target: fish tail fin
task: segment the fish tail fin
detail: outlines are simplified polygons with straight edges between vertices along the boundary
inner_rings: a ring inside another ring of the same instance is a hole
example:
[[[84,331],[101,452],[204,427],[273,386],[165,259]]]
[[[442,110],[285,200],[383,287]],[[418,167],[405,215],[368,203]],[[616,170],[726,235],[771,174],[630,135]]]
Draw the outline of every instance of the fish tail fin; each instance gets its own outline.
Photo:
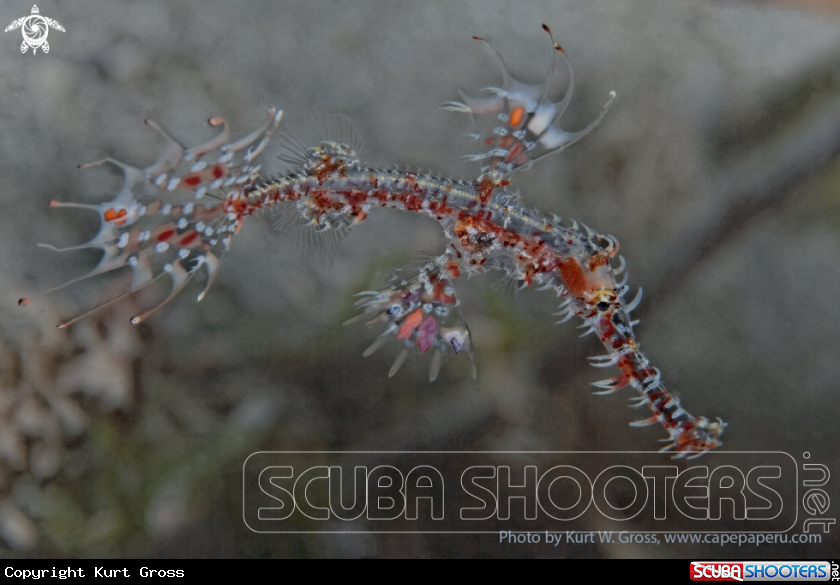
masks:
[[[253,162],[264,149],[281,120],[282,112],[270,107],[267,119],[257,130],[239,140],[230,140],[228,121],[219,117],[210,118],[209,125],[222,128],[216,138],[188,149],[150,119],[145,123],[164,137],[165,145],[156,161],[145,168],[138,168],[109,157],[79,166],[84,169],[108,163],[120,167],[124,178],[122,187],[113,200],[98,204],[51,201],[49,206],[57,208],[82,208],[96,212],[100,219],[100,229],[91,241],[62,249],[47,243],[39,246],[60,252],[97,248],[103,252],[99,263],[88,273],[53,288],[19,300],[20,306],[84,280],[128,266],[133,272],[132,282],[126,291],[59,325],[64,327],[163,278],[170,278],[171,290],[162,302],[131,320],[138,324],[180,293],[203,266],[208,281],[198,300],[203,298],[218,272],[221,259],[241,227],[242,215],[232,212],[230,203],[238,201],[259,178],[260,166]]]

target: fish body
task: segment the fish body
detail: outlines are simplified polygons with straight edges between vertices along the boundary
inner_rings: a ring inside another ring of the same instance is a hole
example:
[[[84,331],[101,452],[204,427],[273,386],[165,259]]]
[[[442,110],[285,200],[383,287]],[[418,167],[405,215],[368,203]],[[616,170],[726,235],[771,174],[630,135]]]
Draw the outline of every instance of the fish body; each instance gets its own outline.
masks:
[[[563,129],[559,122],[573,94],[574,78],[566,54],[552,39],[552,56],[561,55],[569,70],[569,85],[559,102],[548,100],[546,89],[554,71],[554,60],[543,84],[530,85],[515,79],[502,63],[503,86],[484,89],[484,97],[472,98],[462,93],[462,101],[444,103],[443,109],[492,119],[495,126],[480,139],[486,150],[465,157],[482,165],[476,179],[460,181],[408,170],[371,168],[359,159],[359,139],[351,123],[343,115],[322,117],[316,125],[327,130],[325,139],[307,139],[299,132],[281,133],[281,157],[292,169],[278,176],[264,176],[257,161],[282,121],[283,112],[271,108],[263,125],[243,138],[230,140],[228,123],[222,118],[210,118],[209,125],[222,128],[217,138],[188,149],[153,122],[146,122],[167,140],[158,161],[142,169],[108,158],[82,167],[108,162],[121,168],[126,180],[114,200],[97,205],[51,202],[53,207],[85,207],[100,214],[101,230],[90,242],[61,251],[100,247],[104,257],[90,273],[62,286],[129,265],[134,277],[127,292],[92,309],[117,301],[167,276],[173,287],[161,304],[131,319],[137,325],[174,297],[203,269],[207,284],[197,300],[204,298],[234,237],[249,217],[270,210],[278,227],[298,226],[316,239],[327,261],[348,231],[362,224],[377,207],[429,216],[440,224],[446,240],[446,250],[416,267],[395,272],[384,289],[361,292],[356,305],[363,312],[347,324],[363,319],[385,328],[363,355],[367,356],[393,341],[402,347],[388,375],[393,376],[412,354],[431,354],[430,379],[435,380],[446,356],[463,353],[470,357],[475,372],[472,335],[464,319],[454,284],[459,277],[495,271],[523,286],[553,291],[562,301],[558,314],[562,323],[576,316],[582,320],[583,335],[596,334],[607,353],[590,361],[597,368],[617,367],[618,375],[594,384],[606,395],[631,385],[637,392],[636,406],[647,406],[652,415],[631,425],[661,424],[668,434],[663,450],[674,450],[675,457],[698,456],[719,445],[725,422],[690,415],[663,385],[661,374],[640,351],[631,314],[641,299],[641,288],[630,301],[617,239],[581,224],[525,207],[511,183],[513,173],[530,168],[536,160],[561,151],[593,130],[606,114],[615,96],[614,92],[595,121],[576,133]],[[67,327],[91,311],[59,325]],[[32,297],[19,300],[26,306]]]

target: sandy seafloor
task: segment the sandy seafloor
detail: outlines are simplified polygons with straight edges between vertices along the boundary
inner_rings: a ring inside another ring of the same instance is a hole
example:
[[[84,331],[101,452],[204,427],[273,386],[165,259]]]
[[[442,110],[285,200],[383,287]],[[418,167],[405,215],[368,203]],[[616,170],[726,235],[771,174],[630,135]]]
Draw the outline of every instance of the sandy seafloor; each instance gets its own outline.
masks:
[[[252,533],[242,521],[242,464],[256,450],[641,451],[658,449],[662,428],[632,429],[626,423],[640,416],[625,407],[631,389],[607,398],[591,397],[589,383],[606,377],[585,359],[602,352],[593,336],[578,340],[574,322],[554,327],[552,295],[528,290],[501,295],[484,276],[457,284],[477,351],[478,381],[471,381],[466,359],[449,360],[435,384],[427,382],[427,359],[413,360],[389,380],[393,346],[361,359],[377,332],[340,324],[353,315],[351,294],[380,284],[390,268],[410,263],[417,252],[440,252],[444,242],[434,222],[394,212],[378,212],[349,235],[330,270],[304,263],[292,235],[272,233],[269,217],[248,220],[206,301],[194,303],[199,283],[138,328],[127,323],[140,308],[129,300],[64,331],[54,327],[113,281],[71,289],[20,309],[16,299],[82,274],[96,263],[96,253],[56,254],[35,244],[76,245],[96,232],[94,215],[48,208],[48,200],[102,202],[121,185],[118,173],[105,167],[79,171],[77,164],[110,155],[141,167],[155,159],[160,142],[142,120],[152,118],[189,145],[212,137],[206,118],[223,114],[242,135],[260,123],[268,105],[281,107],[290,121],[312,109],[348,114],[365,141],[361,157],[372,165],[407,164],[457,178],[477,171],[458,157],[476,148],[460,135],[471,130],[466,119],[437,108],[442,102],[501,81],[495,62],[471,36],[489,38],[523,79],[540,80],[551,55],[541,24],[548,23],[574,63],[578,90],[566,118],[568,128],[581,128],[599,111],[611,89],[619,95],[602,126],[581,142],[514,179],[527,204],[583,222],[620,240],[632,285],[645,288],[637,332],[643,348],[691,413],[726,419],[723,451],[786,451],[796,460],[840,469],[836,420],[840,404],[840,302],[840,15],[830,2],[647,1],[245,2],[45,0],[40,12],[61,22],[67,32],[49,31],[50,54],[20,54],[20,32],[0,34],[0,201],[0,393],[0,531],[4,556],[458,556],[820,558],[838,550],[837,527],[817,544],[744,548],[695,545],[596,544],[505,547],[492,535],[423,534],[269,535]],[[571,523],[535,522],[534,530],[639,530],[640,524],[612,522],[590,513]],[[29,13],[29,3],[5,2],[0,11],[4,23]],[[823,488],[832,499],[823,517],[837,516],[837,478]],[[676,518],[659,531],[697,529]],[[374,531],[372,523],[359,520],[353,530]],[[269,147],[263,169],[271,173],[274,158]],[[598,455],[610,463],[621,463],[622,455]]]

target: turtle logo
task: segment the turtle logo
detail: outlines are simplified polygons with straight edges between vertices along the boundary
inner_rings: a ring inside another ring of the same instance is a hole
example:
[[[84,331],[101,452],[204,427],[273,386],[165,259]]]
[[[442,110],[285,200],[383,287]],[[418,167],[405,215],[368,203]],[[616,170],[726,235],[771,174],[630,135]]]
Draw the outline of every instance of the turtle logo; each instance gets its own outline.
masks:
[[[40,15],[37,5],[33,5],[30,15],[15,20],[7,27],[4,32],[8,32],[16,29],[22,26],[23,41],[21,48],[21,53],[26,53],[30,46],[33,50],[33,56],[40,47],[44,53],[48,53],[50,48],[47,39],[49,27],[59,31],[65,32],[65,29],[55,20]]]

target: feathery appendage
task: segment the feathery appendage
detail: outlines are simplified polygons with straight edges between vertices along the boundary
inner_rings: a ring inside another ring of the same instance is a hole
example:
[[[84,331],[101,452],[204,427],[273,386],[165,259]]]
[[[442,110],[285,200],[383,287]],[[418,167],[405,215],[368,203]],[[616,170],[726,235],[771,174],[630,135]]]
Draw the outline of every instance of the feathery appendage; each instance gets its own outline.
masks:
[[[464,353],[469,357],[475,377],[474,340],[462,316],[453,282],[463,274],[476,275],[491,270],[527,287],[549,290],[566,299],[559,314],[564,322],[578,315],[583,321],[583,335],[597,334],[608,354],[591,360],[596,368],[618,367],[619,375],[595,384],[601,394],[610,394],[630,385],[639,393],[636,406],[648,406],[653,415],[632,425],[662,424],[669,436],[663,451],[675,450],[675,457],[698,456],[718,445],[726,423],[689,415],[663,385],[659,372],[638,349],[630,314],[641,298],[625,301],[627,275],[618,280],[625,267],[617,240],[572,220],[563,226],[559,217],[523,207],[518,194],[509,188],[509,174],[582,138],[600,122],[612,102],[614,92],[598,118],[578,133],[563,130],[558,123],[572,96],[573,80],[565,52],[552,41],[552,55],[561,54],[570,71],[569,87],[560,103],[547,99],[547,85],[554,71],[553,64],[544,83],[530,86],[511,77],[500,58],[504,80],[502,88],[488,88],[489,96],[444,104],[445,109],[479,115],[490,114],[502,122],[484,142],[488,151],[468,158],[487,162],[475,180],[456,181],[409,170],[367,168],[358,158],[359,135],[344,116],[324,117],[318,122],[329,131],[317,139],[297,130],[284,135],[281,158],[294,168],[280,177],[261,179],[255,159],[265,147],[280,122],[281,113],[271,110],[265,125],[244,138],[229,143],[227,122],[220,118],[210,119],[210,125],[224,127],[220,136],[201,146],[187,149],[151,122],[168,142],[157,162],[142,170],[111,159],[102,160],[119,166],[125,174],[124,186],[113,201],[97,205],[58,203],[52,205],[85,207],[100,214],[102,229],[91,242],[65,250],[100,248],[104,251],[100,265],[76,281],[129,265],[135,278],[126,294],[131,294],[168,274],[173,290],[158,307],[132,319],[140,322],[182,290],[202,265],[206,267],[209,284],[218,272],[220,258],[246,217],[264,209],[278,210],[276,225],[304,227],[321,240],[327,261],[347,231],[365,220],[373,209],[383,207],[429,216],[440,223],[446,239],[446,251],[418,268],[395,273],[385,289],[361,293],[356,305],[363,313],[347,323],[368,319],[368,325],[384,324],[385,330],[363,354],[367,356],[391,341],[401,346],[388,376],[395,375],[411,354],[432,354],[429,378],[435,380],[446,355]],[[141,189],[148,186],[170,193],[171,203],[160,199],[141,204]],[[199,205],[195,200],[214,196],[219,203]]]

